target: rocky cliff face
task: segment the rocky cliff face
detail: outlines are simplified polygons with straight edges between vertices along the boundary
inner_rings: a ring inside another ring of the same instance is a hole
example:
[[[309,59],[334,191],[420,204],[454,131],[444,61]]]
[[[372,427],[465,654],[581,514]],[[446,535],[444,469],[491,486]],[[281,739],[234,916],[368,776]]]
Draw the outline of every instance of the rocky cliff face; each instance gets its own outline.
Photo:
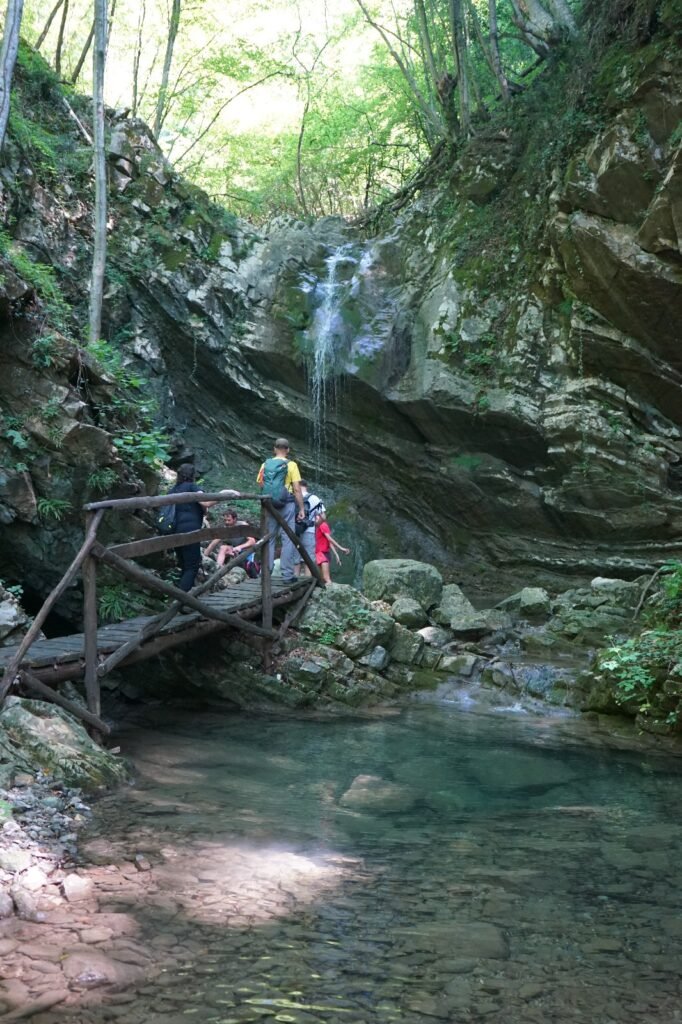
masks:
[[[682,66],[671,20],[660,37],[604,72],[606,112],[581,143],[527,174],[538,155],[511,130],[486,129],[455,164],[434,171],[434,182],[370,239],[341,221],[273,223],[261,233],[236,221],[172,173],[143,124],[112,116],[110,150],[112,194],[110,252],[104,332],[111,344],[92,352],[77,343],[88,279],[90,181],[77,126],[57,111],[55,85],[44,72],[20,70],[22,96],[36,90],[58,144],[52,168],[36,146],[13,140],[2,173],[1,209],[9,232],[2,237],[0,511],[4,537],[1,573],[41,597],[61,573],[80,532],[79,505],[105,491],[122,495],[157,484],[155,464],[165,453],[158,429],[169,430],[171,463],[194,456],[210,483],[249,488],[262,455],[278,433],[290,436],[303,469],[330,498],[334,522],[352,538],[359,558],[390,554],[424,558],[488,591],[559,576],[636,575],[665,559],[682,556],[682,420],[679,315],[682,308],[681,167]],[[328,319],[330,258],[334,258],[333,324]],[[64,603],[62,613],[75,616],[76,600]],[[142,532],[145,524],[131,520],[125,531]],[[332,349],[318,351],[321,330]]]

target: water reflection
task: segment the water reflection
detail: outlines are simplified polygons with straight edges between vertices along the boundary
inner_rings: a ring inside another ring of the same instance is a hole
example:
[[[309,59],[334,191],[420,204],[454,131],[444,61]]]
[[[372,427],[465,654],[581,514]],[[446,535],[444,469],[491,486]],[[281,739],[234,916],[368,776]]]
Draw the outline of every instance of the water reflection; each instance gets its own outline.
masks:
[[[682,934],[677,898],[682,880],[682,827],[677,823],[681,768],[675,759],[586,748],[565,738],[551,721],[463,714],[455,708],[419,706],[387,719],[310,721],[155,712],[155,726],[129,728],[120,740],[139,767],[137,788],[105,800],[97,812],[112,851],[144,850],[152,862],[158,903],[137,908],[147,938],[164,935],[176,960],[161,989],[152,984],[138,994],[125,1021],[199,1019],[210,1023],[272,1019],[290,1024],[342,1020],[366,1024],[382,1021],[605,1022],[678,1021]]]

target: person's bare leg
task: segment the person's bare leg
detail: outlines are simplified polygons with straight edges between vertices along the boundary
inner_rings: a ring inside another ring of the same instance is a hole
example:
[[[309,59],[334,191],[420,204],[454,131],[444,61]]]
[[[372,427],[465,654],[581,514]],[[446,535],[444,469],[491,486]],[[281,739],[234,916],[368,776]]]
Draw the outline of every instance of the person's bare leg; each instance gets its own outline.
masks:
[[[328,562],[319,563],[319,569],[320,569],[323,581],[326,585],[331,583],[330,565]]]
[[[227,551],[226,546],[221,546],[219,549],[216,560],[217,567],[222,567],[225,562]]]

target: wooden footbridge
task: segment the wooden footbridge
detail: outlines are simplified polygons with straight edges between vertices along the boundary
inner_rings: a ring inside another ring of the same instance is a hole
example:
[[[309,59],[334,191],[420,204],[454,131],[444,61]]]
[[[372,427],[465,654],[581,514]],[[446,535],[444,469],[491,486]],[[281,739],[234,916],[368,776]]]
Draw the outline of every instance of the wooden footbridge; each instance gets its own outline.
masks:
[[[266,668],[270,663],[273,647],[302,612],[315,587],[322,582],[318,568],[303,547],[300,540],[268,498],[231,491],[200,494],[200,501],[230,503],[258,500],[261,505],[260,522],[202,528],[197,531],[152,537],[104,546],[97,537],[106,512],[136,512],[198,501],[196,493],[105,500],[85,505],[85,537],[81,547],[67,571],[41,607],[24,639],[17,645],[0,648],[0,705],[13,686],[61,705],[104,734],[110,731],[100,716],[100,683],[111,670],[156,656],[173,647],[195,641],[230,627],[246,634],[261,647]],[[255,538],[255,543],[244,549],[187,593],[133,560],[212,539],[226,540],[245,535]],[[97,597],[97,568],[102,565],[121,574],[129,583],[170,601],[163,612],[103,626],[98,624]],[[83,600],[83,633],[45,639],[40,632],[51,610],[69,587],[82,575]],[[286,534],[299,551],[311,575],[288,581],[271,574],[266,547],[279,528]],[[224,577],[253,553],[261,553],[261,576],[224,589],[218,589]],[[88,711],[62,696],[55,687],[62,681],[84,677]],[[289,605],[281,622],[274,624],[274,610]]]

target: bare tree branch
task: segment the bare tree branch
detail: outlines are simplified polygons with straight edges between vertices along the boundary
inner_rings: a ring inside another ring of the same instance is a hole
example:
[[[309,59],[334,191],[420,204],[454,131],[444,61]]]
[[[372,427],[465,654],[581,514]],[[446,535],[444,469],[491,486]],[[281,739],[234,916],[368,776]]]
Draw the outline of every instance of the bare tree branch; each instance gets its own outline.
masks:
[[[269,73],[257,81],[250,84],[241,89],[222,104],[206,126],[196,137],[191,144],[177,159],[177,164],[181,163],[192,149],[201,141],[216,122],[223,111],[227,106],[240,96],[268,80],[281,74],[280,70]]]
[[[163,69],[153,128],[154,135],[157,140],[167,112],[165,101],[174,49],[179,27],[182,0],[172,0],[172,7],[169,21],[169,25]]]
[[[52,9],[40,34],[35,44],[35,49],[39,51],[41,46],[48,34],[53,21],[65,1],[66,0],[57,0],[57,2]]]

